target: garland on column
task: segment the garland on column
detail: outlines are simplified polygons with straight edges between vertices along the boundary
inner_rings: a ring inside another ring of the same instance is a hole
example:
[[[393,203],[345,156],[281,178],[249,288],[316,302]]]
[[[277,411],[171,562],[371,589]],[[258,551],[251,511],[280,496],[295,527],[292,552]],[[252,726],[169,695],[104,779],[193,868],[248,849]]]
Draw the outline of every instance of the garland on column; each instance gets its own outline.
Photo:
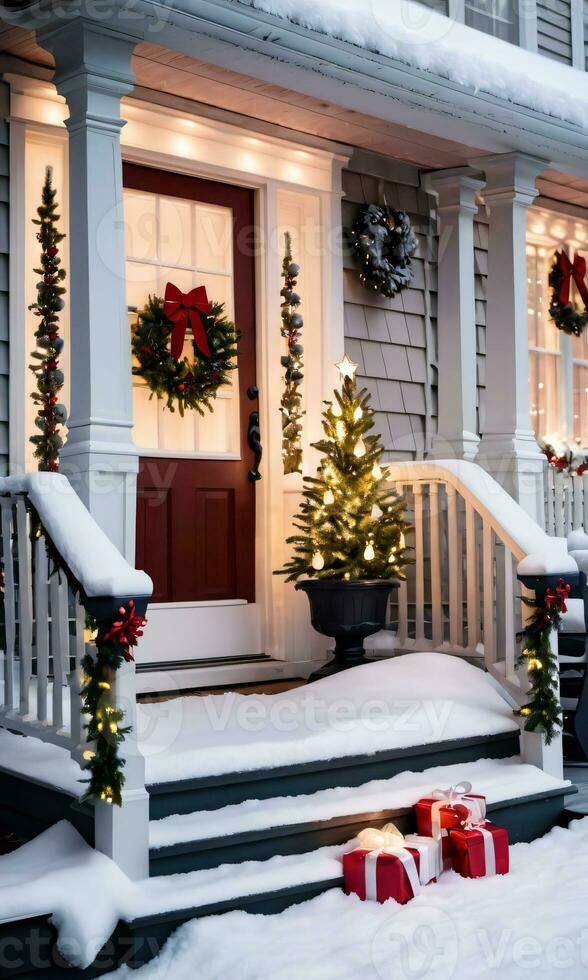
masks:
[[[47,166],[42,191],[42,203],[37,209],[38,218],[32,221],[39,229],[36,237],[41,246],[40,267],[33,269],[41,278],[37,285],[37,301],[28,307],[40,320],[35,334],[38,350],[31,354],[36,363],[30,365],[31,372],[35,373],[37,390],[30,395],[38,408],[35,423],[40,432],[30,437],[30,441],[35,445],[34,453],[40,471],[57,471],[59,466],[59,452],[63,445],[60,428],[67,421],[67,411],[65,406],[59,402],[58,395],[64,385],[64,376],[59,367],[59,358],[65,342],[59,335],[59,314],[64,306],[63,295],[67,292],[62,284],[67,274],[61,266],[58,244],[66,237],[56,227],[60,217],[56,200],[56,190],[52,185],[52,168]]]
[[[282,451],[284,474],[302,472],[302,427],[301,420],[304,414],[302,407],[302,395],[300,386],[303,379],[302,366],[303,347],[300,341],[300,334],[303,324],[303,316],[297,311],[300,304],[300,297],[295,290],[299,268],[292,260],[291,238],[290,233],[285,232],[285,253],[283,261],[283,271],[284,285],[281,291],[283,299],[281,306],[281,335],[287,340],[287,354],[281,357],[281,364],[285,369],[285,384],[280,405],[282,417]]]
[[[523,643],[523,650],[518,663],[526,665],[531,685],[529,700],[515,713],[526,719],[524,727],[526,731],[534,731],[540,728],[545,732],[545,740],[548,745],[562,726],[561,707],[558,696],[558,660],[551,647],[550,636],[553,630],[559,630],[561,623],[561,614],[567,612],[566,599],[571,587],[561,578],[555,590],[547,589],[544,597],[540,599],[522,598],[523,603],[533,611],[524,629],[517,636]]]
[[[94,748],[85,751],[86,767],[90,772],[89,787],[84,797],[99,799],[109,804],[122,805],[122,790],[125,780],[123,772],[125,761],[119,755],[119,748],[132,728],[123,726],[124,712],[113,702],[113,691],[116,672],[124,661],[129,662],[135,660],[130,648],[136,646],[146,623],[144,617],[135,614],[135,602],[130,599],[126,608],[122,605],[118,611],[120,618],[109,624],[98,624],[89,616],[87,620],[87,629],[91,631],[96,650],[95,656],[87,653],[82,662],[85,678],[81,693],[83,700],[83,713],[89,716],[86,726],[88,741],[94,743]]]

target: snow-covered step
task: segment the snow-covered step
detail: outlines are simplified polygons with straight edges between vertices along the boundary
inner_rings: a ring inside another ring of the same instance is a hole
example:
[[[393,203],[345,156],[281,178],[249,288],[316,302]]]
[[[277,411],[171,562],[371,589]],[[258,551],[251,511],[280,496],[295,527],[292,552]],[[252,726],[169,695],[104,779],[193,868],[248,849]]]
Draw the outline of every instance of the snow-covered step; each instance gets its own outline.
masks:
[[[438,787],[446,787],[466,779],[487,798],[489,808],[513,834],[513,840],[528,840],[543,833],[552,826],[563,809],[564,795],[572,791],[569,781],[558,780],[529,765],[522,764],[519,757],[499,760],[490,759],[433,768],[422,772],[404,772],[388,779],[372,781],[357,787],[340,787],[317,791],[312,794],[260,800],[253,799],[215,810],[173,815],[150,823],[151,873],[157,875],[214,867],[224,863],[236,863],[304,852],[312,848],[343,843],[353,838],[361,828],[371,824],[380,825],[392,819],[405,833],[414,829],[412,807],[416,800]]]

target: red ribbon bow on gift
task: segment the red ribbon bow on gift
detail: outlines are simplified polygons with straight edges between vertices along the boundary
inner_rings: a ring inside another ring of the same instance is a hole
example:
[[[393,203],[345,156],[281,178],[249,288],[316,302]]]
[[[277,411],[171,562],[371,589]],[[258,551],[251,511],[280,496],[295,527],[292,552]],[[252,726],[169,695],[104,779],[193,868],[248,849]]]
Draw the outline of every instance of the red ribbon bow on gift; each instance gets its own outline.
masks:
[[[547,609],[554,609],[560,613],[567,613],[566,599],[570,590],[570,585],[561,578],[555,590],[547,589],[545,596],[545,605]]]
[[[205,286],[194,287],[190,292],[185,294],[173,284],[168,282],[166,286],[164,302],[164,312],[169,321],[175,324],[171,336],[170,352],[172,357],[177,360],[181,357],[187,328],[189,323],[196,348],[207,357],[212,357],[204,328],[203,317],[210,315],[212,305],[208,300]]]
[[[585,258],[577,254],[572,262],[566,252],[563,250],[557,254],[558,256],[557,261],[561,275],[561,281],[559,291],[559,303],[564,306],[568,305],[570,300],[570,292],[572,278],[575,283],[585,306],[588,306],[588,287],[585,281],[587,264]]]

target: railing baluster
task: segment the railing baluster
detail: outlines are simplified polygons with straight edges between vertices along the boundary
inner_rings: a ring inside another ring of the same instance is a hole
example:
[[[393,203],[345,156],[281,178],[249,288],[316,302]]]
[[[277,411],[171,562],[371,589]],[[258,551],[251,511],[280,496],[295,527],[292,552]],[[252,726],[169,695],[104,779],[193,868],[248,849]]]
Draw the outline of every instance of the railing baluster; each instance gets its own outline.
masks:
[[[413,484],[414,501],[415,573],[415,637],[417,641],[424,640],[425,591],[424,582],[425,565],[424,560],[423,525],[423,489],[420,483]]]
[[[496,655],[494,611],[494,568],[493,533],[491,525],[484,521],[483,528],[483,607],[484,613],[483,620],[484,652],[485,662],[488,667],[495,663]]]
[[[586,530],[588,529],[588,473],[584,473],[581,478],[582,482],[582,510],[583,514],[581,526]]]
[[[438,483],[431,483],[429,495],[430,503],[430,535],[431,565],[431,593],[432,615],[432,638],[434,646],[440,646],[443,642],[443,618],[441,572],[440,537],[440,510],[439,487]]]
[[[478,553],[476,535],[475,512],[471,502],[466,501],[466,523],[467,589],[467,619],[468,647],[471,651],[476,648],[480,638],[479,603],[480,597],[478,574]]]
[[[561,537],[565,535],[564,512],[564,490],[563,477],[561,473],[554,473],[554,496],[555,518],[555,535]]]
[[[56,569],[51,576],[50,585],[51,625],[50,633],[51,637],[51,650],[53,661],[53,715],[52,722],[54,727],[59,730],[63,728],[64,720],[64,713],[63,709],[65,677],[70,665],[65,662],[69,655],[68,618],[67,595],[67,582],[62,572]]]
[[[5,646],[4,671],[4,707],[10,711],[16,707],[15,690],[15,652],[16,630],[16,604],[14,574],[13,521],[14,516],[12,498],[3,496],[0,500],[2,520],[2,530],[4,577]]]
[[[572,479],[573,485],[573,529],[580,529],[583,525],[583,510],[582,491],[583,485],[582,476],[573,475]]]
[[[32,677],[32,625],[33,619],[32,596],[32,564],[31,543],[29,531],[29,518],[24,497],[17,497],[16,505],[17,545],[18,563],[18,625],[20,668],[20,700],[19,710],[21,715],[27,716],[30,712],[30,688]]]
[[[516,635],[515,618],[515,581],[513,565],[513,556],[509,549],[505,547],[503,552],[504,558],[503,584],[504,593],[500,601],[504,603],[504,618],[503,616],[505,635],[504,639],[505,645],[505,677],[512,681],[516,681],[516,644],[515,639]]]
[[[545,473],[546,501],[546,533],[552,536],[555,534],[555,505],[554,501],[555,489],[554,471],[551,466],[547,466]]]
[[[82,685],[82,661],[85,654],[85,640],[84,636],[85,624],[85,610],[76,598],[75,603],[75,663],[74,668],[68,676],[70,692],[70,729],[73,748],[81,746],[83,740],[83,718],[81,708],[80,692]]]
[[[455,488],[447,485],[448,513],[448,542],[449,586],[449,607],[450,641],[453,647],[463,646],[463,613],[461,593],[461,538],[458,525],[457,496]]]
[[[573,478],[567,474],[563,477],[564,495],[564,534],[567,536],[573,528],[573,519],[572,521],[573,505],[572,495],[573,493]]]
[[[38,537],[35,541],[34,551],[35,561],[34,588],[35,622],[35,643],[37,667],[37,718],[43,722],[47,722],[47,701],[49,657],[49,605],[48,582],[48,563],[45,537]]]

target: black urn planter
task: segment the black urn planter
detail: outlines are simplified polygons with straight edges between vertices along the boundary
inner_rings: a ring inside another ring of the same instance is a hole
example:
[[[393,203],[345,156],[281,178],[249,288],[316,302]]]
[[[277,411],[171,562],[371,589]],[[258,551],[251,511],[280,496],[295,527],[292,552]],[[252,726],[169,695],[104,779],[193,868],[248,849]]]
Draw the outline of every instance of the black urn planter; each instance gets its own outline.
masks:
[[[306,592],[309,598],[312,625],[317,632],[335,639],[334,659],[310,676],[312,681],[367,662],[364,647],[364,639],[384,628],[389,595],[399,584],[399,580],[366,580],[348,581],[332,579],[307,579],[296,583],[296,589]]]

